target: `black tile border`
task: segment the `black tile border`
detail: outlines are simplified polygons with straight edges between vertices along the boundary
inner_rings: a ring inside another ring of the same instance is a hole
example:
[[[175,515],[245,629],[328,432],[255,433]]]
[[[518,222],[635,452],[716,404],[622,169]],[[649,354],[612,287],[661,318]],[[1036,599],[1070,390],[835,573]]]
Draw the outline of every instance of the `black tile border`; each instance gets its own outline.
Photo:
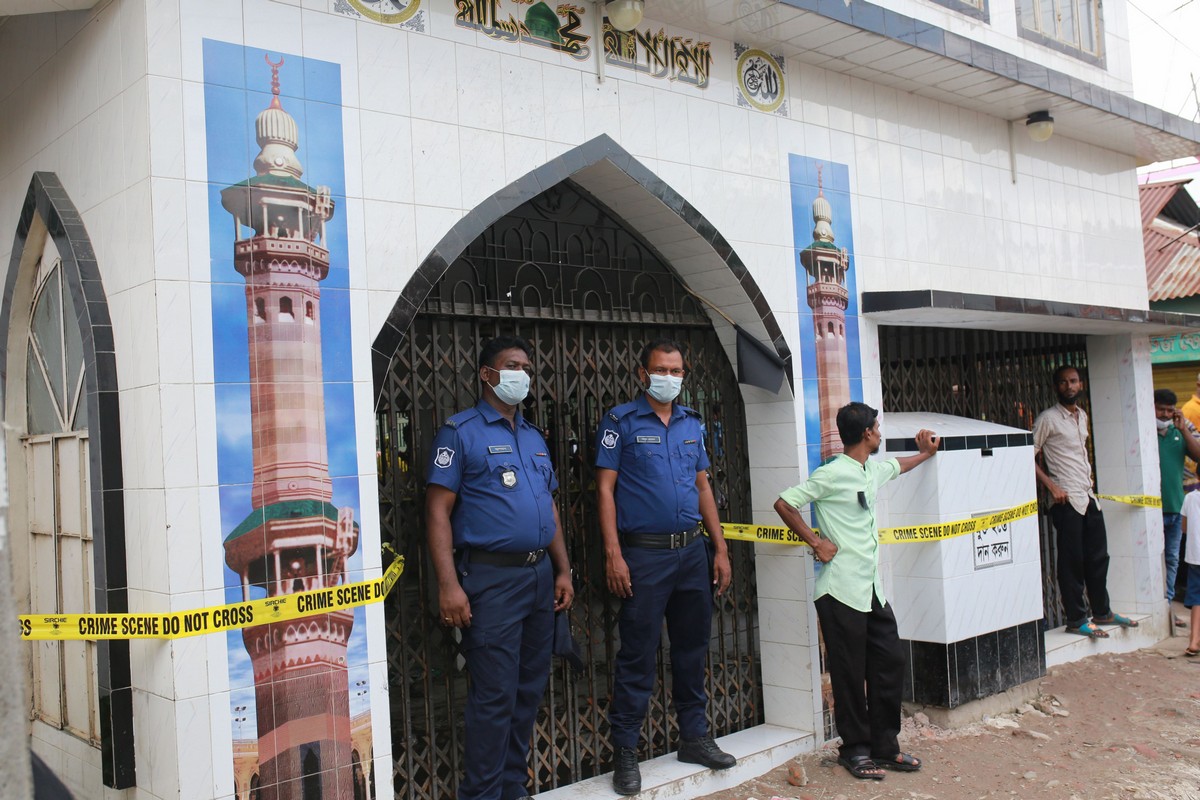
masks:
[[[843,11],[844,3],[840,0],[780,0],[783,4],[857,27],[862,30],[936,54],[952,58],[980,69],[1162,131],[1200,145],[1200,123],[1178,117],[1098,85],[1089,83],[972,39],[966,48],[958,43],[965,38],[936,26],[862,0],[855,0],[854,7],[861,10],[853,15]],[[867,13],[866,6],[882,9],[882,15]],[[1067,54],[1080,58],[1082,51],[1070,50]],[[1083,57],[1086,63],[1098,63]],[[1097,65],[1104,67],[1102,59]]]
[[[746,293],[764,327],[771,346],[784,362],[788,387],[794,392],[794,379],[791,355],[780,326],[761,290],[732,246],[706,217],[656,174],[637,160],[606,134],[602,134],[544,164],[493,194],[460,219],[435,246],[407,282],[372,346],[372,369],[376,401],[381,397],[386,373],[412,322],[430,292],[461,253],[490,226],[502,217],[549,188],[602,161],[608,161],[669,208],[708,243]],[[670,266],[671,262],[646,243],[663,263]],[[591,198],[592,194],[582,187],[577,187]],[[636,227],[628,228],[637,236]]]
[[[947,436],[941,438],[939,449],[945,451],[970,450],[990,450],[998,448],[1033,446],[1033,434],[999,433],[995,434],[964,436]],[[884,441],[886,453],[918,452],[915,438],[890,438]]]
[[[1035,316],[1060,317],[1121,323],[1166,325],[1183,328],[1200,329],[1200,314],[1192,314],[1080,304],[1029,298],[984,295],[938,290],[915,290],[862,292],[861,298],[861,314],[868,314],[907,310],[930,309],[967,310],[986,312],[1013,313]]]
[[[1047,671],[1043,627],[1040,618],[949,644],[924,642],[915,640],[900,640],[908,661],[904,680],[903,699],[907,702],[944,708],[953,708],[1000,693],[1011,688],[1043,677]]]
[[[43,221],[62,258],[61,267],[75,305],[83,346],[88,424],[91,512],[94,555],[96,613],[119,613],[128,611],[125,528],[118,387],[111,322],[98,264],[81,216],[54,172],[34,172],[18,222],[0,312],[0,382],[7,397],[7,352],[13,297],[18,281],[21,261],[35,215]],[[103,785],[120,790],[136,786],[129,640],[99,640],[97,644],[97,674],[100,714]],[[23,419],[16,424],[24,430]]]

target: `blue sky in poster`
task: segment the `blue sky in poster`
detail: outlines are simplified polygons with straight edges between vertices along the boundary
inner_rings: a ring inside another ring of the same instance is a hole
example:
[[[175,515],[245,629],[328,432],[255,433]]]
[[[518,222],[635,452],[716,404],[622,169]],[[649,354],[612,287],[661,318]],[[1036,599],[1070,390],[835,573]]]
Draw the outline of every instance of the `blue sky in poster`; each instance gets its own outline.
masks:
[[[810,279],[799,258],[799,252],[813,242],[812,204],[818,194],[818,165],[824,195],[832,210],[832,224],[836,246],[848,249],[850,265],[847,276],[849,299],[846,314],[846,337],[851,400],[862,401],[861,362],[857,298],[857,278],[853,241],[848,169],[844,164],[818,160],[795,154],[789,154],[795,262],[800,322],[802,385],[809,470],[819,466],[820,423],[814,335],[806,291]]]
[[[254,138],[254,119],[270,103],[271,70],[264,58],[268,51],[205,39],[204,48],[209,217],[219,493],[223,538],[251,512],[252,458],[245,280],[233,267],[234,226],[232,217],[220,205],[220,190],[254,175],[253,161],[260,150]],[[298,157],[304,169],[302,180],[309,184],[329,186],[335,202],[335,214],[327,224],[325,244],[330,253],[330,274],[321,284],[322,367],[325,383],[326,435],[335,506],[354,508],[355,520],[361,519],[352,384],[349,286],[340,69],[337,64],[270,51],[271,61],[285,60],[280,70],[281,101],[284,108],[298,122],[300,142]],[[253,687],[251,664],[239,632],[228,633],[231,690]],[[347,662],[352,666],[366,663],[365,611],[360,607],[356,611]],[[231,704],[248,706],[248,720],[235,721],[239,736],[255,730],[252,690],[250,700],[233,698]],[[238,577],[225,566],[226,601],[242,599]],[[350,560],[348,581],[361,580],[362,544]],[[367,709],[367,695],[351,693],[352,714]]]

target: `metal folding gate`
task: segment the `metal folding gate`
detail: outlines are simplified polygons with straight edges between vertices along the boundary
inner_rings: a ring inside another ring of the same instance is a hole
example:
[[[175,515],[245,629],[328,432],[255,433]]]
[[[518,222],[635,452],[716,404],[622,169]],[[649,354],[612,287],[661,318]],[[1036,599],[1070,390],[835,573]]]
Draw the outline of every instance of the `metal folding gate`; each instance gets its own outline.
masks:
[[[441,800],[452,796],[461,772],[462,714],[467,679],[455,634],[437,624],[436,582],[427,558],[423,517],[425,467],[433,434],[447,417],[474,404],[478,390],[477,354],[481,341],[499,333],[522,335],[534,345],[536,377],[522,412],[545,431],[559,479],[558,506],[575,575],[577,597],[571,615],[586,667],[578,676],[557,662],[533,738],[532,779],[536,791],[568,784],[607,770],[612,757],[606,717],[617,638],[617,603],[605,586],[603,549],[596,521],[593,474],[594,436],[601,413],[634,395],[637,355],[646,340],[664,335],[682,342],[690,369],[680,401],[697,409],[706,421],[712,480],[723,520],[749,519],[750,503],[744,408],[733,370],[707,315],[648,246],[578,188],[568,184],[549,190],[492,226],[454,262],[428,296],[393,359],[376,406],[382,536],[408,559],[404,578],[386,603],[396,797]],[[733,543],[734,585],[718,603],[708,663],[709,715],[713,733],[721,736],[763,722],[753,550]],[[677,731],[670,708],[669,646],[665,636],[658,666],[659,681],[644,731],[647,757],[673,750]]]
[[[1043,333],[915,327],[882,326],[878,329],[884,411],[920,411],[958,415],[1031,430],[1037,413],[1058,401],[1051,382],[1054,369],[1065,362],[1086,369],[1086,342],[1083,336]],[[1045,618],[1048,628],[1063,625],[1061,600],[1055,575],[1056,546],[1048,516],[1039,514]],[[1086,393],[1080,404],[1087,408]]]

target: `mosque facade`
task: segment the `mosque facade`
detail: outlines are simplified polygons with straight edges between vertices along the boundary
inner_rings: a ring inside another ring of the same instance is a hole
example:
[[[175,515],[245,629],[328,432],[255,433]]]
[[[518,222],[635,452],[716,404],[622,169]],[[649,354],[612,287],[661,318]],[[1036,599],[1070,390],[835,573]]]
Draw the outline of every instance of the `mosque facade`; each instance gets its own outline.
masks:
[[[338,610],[192,637],[13,642],[7,667],[24,681],[18,719],[33,751],[82,798],[285,798],[451,797],[461,770],[461,710],[467,680],[457,639],[438,624],[422,531],[423,474],[437,425],[475,400],[474,360],[483,337],[510,332],[531,339],[537,373],[524,413],[546,431],[578,596],[571,618],[588,670],[555,666],[532,746],[530,790],[553,797],[611,770],[604,715],[615,627],[595,533],[591,467],[598,414],[631,396],[637,349],[655,335],[680,339],[690,362],[683,397],[704,416],[716,498],[724,521],[772,525],[774,498],[840,449],[834,418],[841,404],[860,399],[888,411],[949,413],[1027,430],[1049,395],[1049,372],[1064,360],[1086,369],[1098,489],[1117,496],[1158,496],[1149,339],[1195,328],[1191,315],[1149,311],[1135,167],[1200,153],[1200,126],[1132,99],[1124,0],[1113,0],[1079,27],[1050,29],[1009,0],[867,2],[650,0],[631,31],[615,29],[602,3],[491,0],[79,0],[84,9],[0,18],[0,224],[8,268],[0,324],[9,515],[0,597],[23,614],[186,612],[276,599],[378,579],[396,551],[406,559],[393,593]],[[709,664],[712,728],[759,771],[832,738],[808,555],[782,538],[731,543],[736,583],[718,607]],[[1102,645],[1058,640],[1057,595],[1047,590],[1042,619],[948,643],[910,642],[909,654],[940,653],[945,705],[955,708],[1037,675],[1092,648],[1131,649],[1167,635],[1160,514],[1154,508],[1109,503],[1111,597],[1142,626]],[[677,736],[660,686],[645,731],[647,757],[669,754]],[[1053,537],[1039,530],[1042,577],[1053,567]],[[896,549],[881,547],[884,587],[891,589]],[[881,524],[924,524],[911,518],[880,509]]]

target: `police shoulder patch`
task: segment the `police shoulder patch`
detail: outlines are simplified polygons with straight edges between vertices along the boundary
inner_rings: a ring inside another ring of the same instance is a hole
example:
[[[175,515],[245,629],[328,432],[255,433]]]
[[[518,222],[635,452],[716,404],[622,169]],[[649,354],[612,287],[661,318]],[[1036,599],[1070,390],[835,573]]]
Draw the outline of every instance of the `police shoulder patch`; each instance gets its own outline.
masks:
[[[447,447],[439,447],[437,451],[433,462],[435,466],[442,469],[449,468],[452,464],[455,453],[454,449]]]
[[[611,429],[606,429],[601,438],[601,445],[607,449],[614,449],[619,439],[619,433]]]

